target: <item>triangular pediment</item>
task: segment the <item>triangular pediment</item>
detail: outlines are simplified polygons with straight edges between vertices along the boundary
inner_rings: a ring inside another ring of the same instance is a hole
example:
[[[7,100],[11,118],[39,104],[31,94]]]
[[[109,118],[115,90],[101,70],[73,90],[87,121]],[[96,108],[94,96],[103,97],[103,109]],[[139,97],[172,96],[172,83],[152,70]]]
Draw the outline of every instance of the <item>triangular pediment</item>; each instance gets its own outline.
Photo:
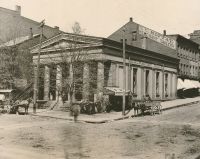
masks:
[[[67,33],[63,33],[58,35],[46,40],[47,41],[42,42],[41,47],[41,52],[55,51],[67,49],[74,49],[80,47],[97,46],[102,45],[102,38],[89,36],[81,35],[71,34]],[[37,45],[32,48],[31,49],[31,53],[38,53],[40,46],[41,45]]]

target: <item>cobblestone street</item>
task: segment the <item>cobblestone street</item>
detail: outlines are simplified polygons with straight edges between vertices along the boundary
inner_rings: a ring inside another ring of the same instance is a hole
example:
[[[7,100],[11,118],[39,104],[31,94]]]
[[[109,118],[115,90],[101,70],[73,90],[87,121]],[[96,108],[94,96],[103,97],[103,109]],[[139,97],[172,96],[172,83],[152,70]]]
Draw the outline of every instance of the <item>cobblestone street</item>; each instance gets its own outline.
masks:
[[[5,159],[13,159],[17,158],[24,159],[36,159],[40,158],[47,159],[55,158],[66,159],[75,159],[84,158],[99,159],[103,158],[132,159],[149,159],[153,158],[157,159],[161,159],[174,154],[178,158],[185,159],[198,157],[200,150],[200,127],[199,123],[200,119],[200,108],[198,104],[166,111],[161,115],[138,117],[102,124],[97,124],[75,123],[70,121],[58,119],[44,118],[27,115],[0,115],[0,152],[1,150],[0,158]]]

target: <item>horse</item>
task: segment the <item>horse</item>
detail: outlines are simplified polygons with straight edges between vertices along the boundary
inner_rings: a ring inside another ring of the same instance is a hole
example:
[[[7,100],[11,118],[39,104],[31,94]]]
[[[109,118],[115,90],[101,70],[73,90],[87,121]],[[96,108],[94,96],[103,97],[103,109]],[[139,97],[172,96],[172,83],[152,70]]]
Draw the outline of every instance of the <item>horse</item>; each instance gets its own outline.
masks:
[[[21,107],[25,109],[25,115],[29,114],[28,113],[29,106],[32,101],[32,99],[30,98],[26,100],[18,100],[14,102],[14,106],[16,110],[16,113],[19,113],[19,107]]]

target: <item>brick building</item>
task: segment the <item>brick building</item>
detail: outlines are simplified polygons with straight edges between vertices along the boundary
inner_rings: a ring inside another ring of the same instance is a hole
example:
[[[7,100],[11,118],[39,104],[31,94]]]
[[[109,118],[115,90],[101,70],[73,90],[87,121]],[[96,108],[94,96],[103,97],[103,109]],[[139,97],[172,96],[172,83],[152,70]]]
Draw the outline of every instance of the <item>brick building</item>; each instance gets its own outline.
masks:
[[[191,32],[189,35],[190,37],[190,41],[191,40],[199,44],[200,44],[200,30],[194,30],[192,34]]]
[[[173,57],[178,57],[180,61],[178,69],[178,77],[182,78],[178,81],[186,79],[190,81],[186,83],[182,82],[185,86],[183,87],[184,89],[189,88],[196,88],[200,86],[198,80],[199,82],[199,45],[195,42],[191,40],[198,40],[199,37],[197,35],[198,31],[196,31],[192,34],[190,34],[191,39],[188,39],[180,35],[166,35],[166,31],[164,29],[163,34],[162,34],[141,25],[134,22],[133,21],[130,17],[130,21],[113,33],[108,37],[109,39],[117,41],[121,41],[122,33],[124,29],[125,31],[125,36],[127,40],[127,44],[156,52],[162,54],[167,55]]]
[[[199,44],[178,34],[176,35],[168,35],[168,37],[173,38],[177,43],[177,53],[179,60],[180,58],[179,69],[179,77],[183,79],[199,80],[200,75],[199,72],[199,56],[200,52],[199,48]]]
[[[40,29],[38,28],[39,24],[40,23],[33,20],[32,20],[21,15],[21,7],[17,5],[15,10],[12,10],[0,7],[0,43],[3,43],[10,40],[14,39],[18,37],[22,37],[27,36],[30,34],[30,28],[31,28],[34,35],[40,33]],[[58,27],[53,28],[46,25],[44,27],[44,36],[48,38],[53,36],[59,33],[60,32]]]
[[[148,50],[156,52],[162,54],[174,57],[177,57],[176,50],[176,45],[177,45],[175,40],[170,38],[165,35],[159,33],[146,27],[141,25],[134,22],[132,18],[130,18],[129,22],[124,25],[109,36],[108,39],[110,39],[116,41],[121,42],[123,32],[124,32],[125,29],[125,34],[126,42],[129,46],[130,45]]]
[[[39,98],[42,100],[55,100],[59,97],[57,88],[59,88],[67,78],[69,81],[71,76],[75,78],[72,70],[73,64],[65,62],[64,65],[67,65],[67,70],[63,65],[63,61],[62,59],[64,55],[68,55],[69,53],[76,54],[78,49],[81,49],[81,52],[87,52],[88,54],[87,58],[79,62],[79,69],[82,73],[78,76],[81,77],[81,91],[74,94],[73,100],[78,101],[83,99],[87,99],[93,101],[99,98],[104,93],[104,89],[113,92],[113,97],[122,94],[123,84],[123,68],[122,47],[122,43],[103,38],[88,36],[65,33],[62,33],[47,40],[42,43],[41,52],[41,69],[43,72],[43,76],[39,86]],[[145,96],[149,96],[154,100],[167,100],[176,98],[177,70],[179,60],[174,55],[174,57],[136,47],[130,45],[126,45],[126,81],[126,90],[131,91],[134,95],[135,99],[141,100]],[[37,45],[30,50],[33,56],[33,62],[36,64],[39,46]],[[78,44],[78,48],[72,50],[73,43]],[[92,74],[95,77],[91,79]],[[70,60],[71,56],[67,56]],[[66,102],[69,98],[65,98]],[[67,72],[67,75],[63,74]]]

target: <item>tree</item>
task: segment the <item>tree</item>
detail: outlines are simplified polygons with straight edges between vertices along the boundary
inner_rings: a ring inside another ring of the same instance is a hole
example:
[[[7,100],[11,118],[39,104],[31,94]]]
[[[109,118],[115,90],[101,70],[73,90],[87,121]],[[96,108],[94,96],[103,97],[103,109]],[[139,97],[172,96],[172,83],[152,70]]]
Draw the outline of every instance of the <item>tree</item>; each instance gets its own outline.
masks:
[[[81,36],[79,36],[83,31],[80,26],[77,22],[72,26],[72,29],[74,34],[69,35],[69,39],[68,37],[67,43],[61,42],[55,46],[54,45],[54,50],[59,53],[59,59],[56,59],[49,54],[48,55],[49,60],[50,58],[51,64],[52,66],[58,64],[59,62],[60,68],[56,70],[54,68],[54,72],[56,71],[59,75],[62,71],[62,75],[57,76],[51,79],[51,88],[54,92],[56,88],[57,94],[57,99],[59,100],[61,96],[62,101],[67,96],[69,97],[69,101],[70,107],[72,106],[73,102],[73,97],[75,96],[80,99],[83,93],[83,89],[87,89],[88,91],[93,92],[96,87],[96,74],[95,65],[96,65],[95,61],[91,56],[89,52],[90,50],[89,51],[90,44],[87,44],[82,41]],[[62,78],[62,82],[60,84],[54,85],[56,84],[55,80],[59,82],[59,78]],[[88,84],[84,83],[87,79],[88,80],[91,86],[90,88]],[[89,96],[89,92],[84,92],[85,95]],[[91,68],[91,71],[87,70]]]
[[[39,35],[32,37],[24,36],[26,37],[17,37],[1,45],[0,50],[1,63],[0,66],[0,78],[1,88],[10,89],[15,89],[16,95],[22,91],[20,90],[24,90],[28,85],[32,83],[33,71],[29,70],[33,70],[32,59],[29,48],[37,44],[39,40]],[[15,35],[14,32],[13,35]]]
[[[81,28],[83,27],[81,27],[79,22],[75,22],[72,27],[72,33],[76,34],[80,34],[79,35],[84,33],[84,29]]]
[[[0,70],[1,77],[0,75],[1,87],[2,88],[7,88],[5,89],[12,88],[12,87],[14,83],[15,78],[20,77],[22,75],[19,69],[19,66],[17,60],[17,50],[16,46],[9,47],[5,46],[2,46],[0,49],[1,50],[0,57],[1,61]]]

